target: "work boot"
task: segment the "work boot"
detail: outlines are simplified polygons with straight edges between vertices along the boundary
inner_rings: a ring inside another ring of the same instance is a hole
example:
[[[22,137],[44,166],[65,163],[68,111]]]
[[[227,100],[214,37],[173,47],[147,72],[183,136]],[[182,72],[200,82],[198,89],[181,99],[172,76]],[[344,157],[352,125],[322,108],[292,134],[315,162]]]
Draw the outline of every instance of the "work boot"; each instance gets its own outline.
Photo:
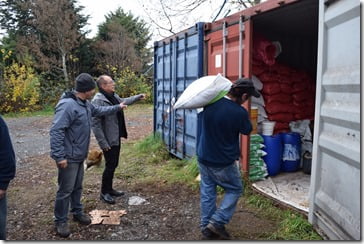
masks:
[[[218,225],[213,223],[209,223],[206,227],[208,229],[212,232],[218,235],[221,239],[226,240],[230,240],[231,238],[230,234],[228,233],[223,225]]]
[[[117,191],[113,189],[111,192],[109,192],[110,195],[115,197],[119,197],[124,195],[125,193],[122,191]]]
[[[73,216],[73,220],[79,222],[80,224],[87,225],[91,224],[91,218],[87,215],[83,213],[82,214],[74,215]]]
[[[57,223],[56,222],[55,227],[57,234],[61,236],[62,237],[67,238],[70,234],[70,230],[67,222],[62,222],[64,223]]]
[[[221,239],[218,237],[220,236],[216,234],[209,229],[205,227],[201,230],[202,238],[202,240],[216,240]]]

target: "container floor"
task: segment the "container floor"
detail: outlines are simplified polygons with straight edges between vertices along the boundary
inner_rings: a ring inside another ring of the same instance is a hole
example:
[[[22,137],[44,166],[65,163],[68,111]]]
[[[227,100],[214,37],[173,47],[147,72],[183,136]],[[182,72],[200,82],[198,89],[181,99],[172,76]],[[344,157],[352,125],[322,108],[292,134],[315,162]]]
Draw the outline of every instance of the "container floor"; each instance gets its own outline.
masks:
[[[310,179],[311,175],[303,173],[303,171],[299,171],[295,172],[282,172],[275,176],[270,176],[266,179],[262,181],[253,182],[252,186],[259,192],[271,198],[280,202],[289,207],[292,207],[307,215],[309,210],[309,193]]]

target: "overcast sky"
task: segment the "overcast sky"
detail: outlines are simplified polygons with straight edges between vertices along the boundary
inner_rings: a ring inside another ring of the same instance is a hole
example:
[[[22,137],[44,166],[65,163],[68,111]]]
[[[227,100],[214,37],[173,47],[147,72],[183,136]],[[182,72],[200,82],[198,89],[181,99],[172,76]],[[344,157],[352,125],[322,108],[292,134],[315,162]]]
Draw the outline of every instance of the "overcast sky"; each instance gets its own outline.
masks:
[[[85,7],[83,13],[91,16],[90,17],[88,22],[90,24],[86,27],[92,31],[88,37],[93,37],[96,35],[97,29],[98,24],[104,22],[105,18],[104,16],[109,13],[115,11],[118,7],[122,7],[124,11],[128,12],[129,10],[135,16],[143,16],[143,9],[139,5],[139,1],[135,0],[82,0],[78,0],[79,4]]]
[[[97,26],[105,20],[104,16],[112,11],[113,13],[119,6],[126,12],[130,11],[135,16],[139,17],[149,24],[150,21],[142,5],[156,8],[158,5],[156,0],[78,0],[78,3],[84,7],[84,14],[90,15],[89,24],[87,27],[92,32],[87,36],[90,38],[94,37],[97,32]],[[181,20],[176,19],[174,26],[181,25],[177,31],[179,31],[186,29],[192,26],[197,22],[211,22],[221,6],[223,0],[207,0],[205,6],[201,7],[201,11],[197,11],[193,15],[185,17]],[[151,25],[150,29],[153,34],[152,39],[152,43],[160,40],[171,35],[170,33],[163,37],[160,36],[155,26]],[[227,3],[224,9],[218,19],[222,18],[224,13],[228,13],[229,7]],[[229,15],[239,10],[233,9],[229,13]],[[178,0],[174,1],[178,4]]]

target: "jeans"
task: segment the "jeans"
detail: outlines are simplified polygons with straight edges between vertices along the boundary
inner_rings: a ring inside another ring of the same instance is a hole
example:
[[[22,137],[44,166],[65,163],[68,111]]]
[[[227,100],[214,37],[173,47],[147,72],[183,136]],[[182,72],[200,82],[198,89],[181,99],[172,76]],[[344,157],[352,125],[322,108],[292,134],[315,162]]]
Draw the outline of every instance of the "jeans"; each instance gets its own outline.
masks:
[[[120,148],[121,148],[120,144],[117,146],[112,146],[110,150],[106,151],[104,151],[105,164],[105,168],[102,177],[102,182],[101,191],[103,194],[110,193],[113,189],[113,185],[112,187],[115,169],[117,168],[119,162]]]
[[[220,168],[208,167],[199,162],[199,167],[201,179],[200,184],[200,199],[201,219],[200,226],[202,230],[209,222],[218,225],[223,226],[230,221],[235,211],[238,200],[243,191],[243,183],[238,165],[234,163],[226,167]],[[219,207],[216,206],[217,192],[217,185],[223,188],[225,193]]]
[[[0,199],[0,240],[6,240],[6,230],[7,212],[7,204],[6,193],[4,197]]]
[[[71,213],[74,215],[78,215],[82,214],[83,206],[81,203],[82,187],[83,178],[84,174],[84,167],[82,162],[78,163],[69,163],[66,168],[62,169],[58,168],[58,190],[56,195],[54,215],[55,215],[55,223],[62,223],[67,222],[68,218],[68,212],[71,203]]]

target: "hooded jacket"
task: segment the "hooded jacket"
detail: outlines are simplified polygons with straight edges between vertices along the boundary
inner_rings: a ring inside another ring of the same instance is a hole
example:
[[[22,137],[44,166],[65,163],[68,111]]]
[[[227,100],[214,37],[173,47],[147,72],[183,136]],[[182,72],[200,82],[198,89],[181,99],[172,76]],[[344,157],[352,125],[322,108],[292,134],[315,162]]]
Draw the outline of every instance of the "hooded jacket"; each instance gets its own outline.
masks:
[[[88,101],[83,101],[77,97],[76,97],[74,92],[65,92],[62,96],[55,109],[55,114],[50,131],[50,144],[51,150],[50,155],[57,163],[67,158],[68,163],[81,163],[86,159],[88,152],[90,142],[91,122],[91,116],[101,116],[115,113],[121,110],[121,106],[117,105],[105,107],[94,106]]]

